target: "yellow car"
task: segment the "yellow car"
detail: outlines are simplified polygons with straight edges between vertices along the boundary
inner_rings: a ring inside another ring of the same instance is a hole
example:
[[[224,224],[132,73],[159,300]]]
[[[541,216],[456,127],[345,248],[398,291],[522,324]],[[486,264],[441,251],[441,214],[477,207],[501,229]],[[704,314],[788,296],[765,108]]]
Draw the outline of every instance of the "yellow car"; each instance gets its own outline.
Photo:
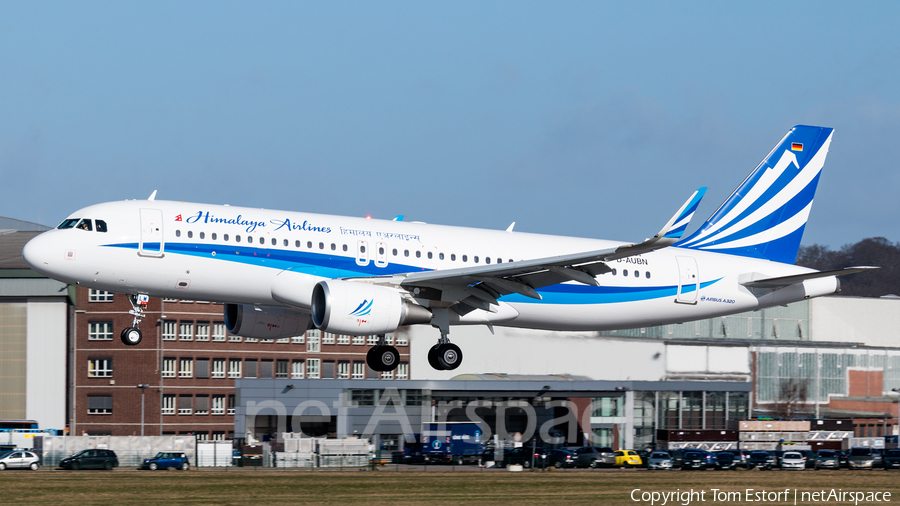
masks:
[[[642,461],[640,456],[635,450],[621,450],[615,452],[616,463],[615,464],[616,467],[623,467],[627,466],[634,467],[638,467],[642,465]]]

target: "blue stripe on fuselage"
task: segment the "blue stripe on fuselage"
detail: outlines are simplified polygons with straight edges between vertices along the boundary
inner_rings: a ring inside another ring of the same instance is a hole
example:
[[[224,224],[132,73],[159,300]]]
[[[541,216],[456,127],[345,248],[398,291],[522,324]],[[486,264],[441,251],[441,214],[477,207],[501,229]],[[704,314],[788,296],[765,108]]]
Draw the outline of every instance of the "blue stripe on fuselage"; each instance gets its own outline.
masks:
[[[330,278],[394,274],[432,270],[393,262],[384,267],[375,266],[373,260],[364,266],[357,264],[354,258],[309,252],[259,248],[185,243],[166,243],[164,252],[240,263],[281,270],[290,270],[320,277]],[[500,297],[503,302],[557,304],[603,304],[640,301],[677,296],[678,285],[641,287],[629,286],[594,286],[578,284],[557,284],[536,289],[542,295],[542,301],[517,294],[511,294]],[[104,246],[111,247],[138,250],[138,243],[107,244]],[[696,289],[693,284],[682,288],[682,293],[690,293]],[[701,283],[700,288],[706,288],[722,279]]]

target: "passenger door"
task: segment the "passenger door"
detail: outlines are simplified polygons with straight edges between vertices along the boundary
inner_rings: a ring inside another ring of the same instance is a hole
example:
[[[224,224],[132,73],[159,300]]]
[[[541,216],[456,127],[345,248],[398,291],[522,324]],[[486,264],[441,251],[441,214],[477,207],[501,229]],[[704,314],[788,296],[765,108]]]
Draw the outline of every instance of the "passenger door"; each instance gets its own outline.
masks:
[[[138,252],[140,256],[155,257],[160,257],[164,256],[163,215],[161,210],[155,209],[142,209],[140,211],[140,240]]]
[[[679,271],[679,282],[676,300],[677,303],[691,304],[697,304],[699,288],[699,277],[697,263],[695,258],[691,257],[678,256],[676,259]]]

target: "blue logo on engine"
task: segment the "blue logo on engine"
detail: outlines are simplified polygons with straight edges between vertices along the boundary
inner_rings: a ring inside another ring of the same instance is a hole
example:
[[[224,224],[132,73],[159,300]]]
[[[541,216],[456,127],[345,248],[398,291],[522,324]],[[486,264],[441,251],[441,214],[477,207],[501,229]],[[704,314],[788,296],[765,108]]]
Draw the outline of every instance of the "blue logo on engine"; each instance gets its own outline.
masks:
[[[353,311],[348,315],[353,316],[364,316],[370,313],[372,306],[374,302],[374,298],[372,301],[365,300]]]

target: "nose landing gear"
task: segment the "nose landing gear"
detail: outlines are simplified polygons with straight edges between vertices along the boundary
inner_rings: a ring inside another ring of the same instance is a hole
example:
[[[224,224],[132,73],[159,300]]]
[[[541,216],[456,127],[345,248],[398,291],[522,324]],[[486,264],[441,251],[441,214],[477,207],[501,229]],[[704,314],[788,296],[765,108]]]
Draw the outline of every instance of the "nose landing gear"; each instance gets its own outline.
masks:
[[[144,312],[149,302],[149,296],[145,294],[131,295],[128,299],[131,304],[133,309],[128,313],[134,316],[132,327],[124,328],[120,335],[120,339],[125,345],[132,346],[138,345],[142,339],[142,333],[139,328],[139,324],[144,317]]]

